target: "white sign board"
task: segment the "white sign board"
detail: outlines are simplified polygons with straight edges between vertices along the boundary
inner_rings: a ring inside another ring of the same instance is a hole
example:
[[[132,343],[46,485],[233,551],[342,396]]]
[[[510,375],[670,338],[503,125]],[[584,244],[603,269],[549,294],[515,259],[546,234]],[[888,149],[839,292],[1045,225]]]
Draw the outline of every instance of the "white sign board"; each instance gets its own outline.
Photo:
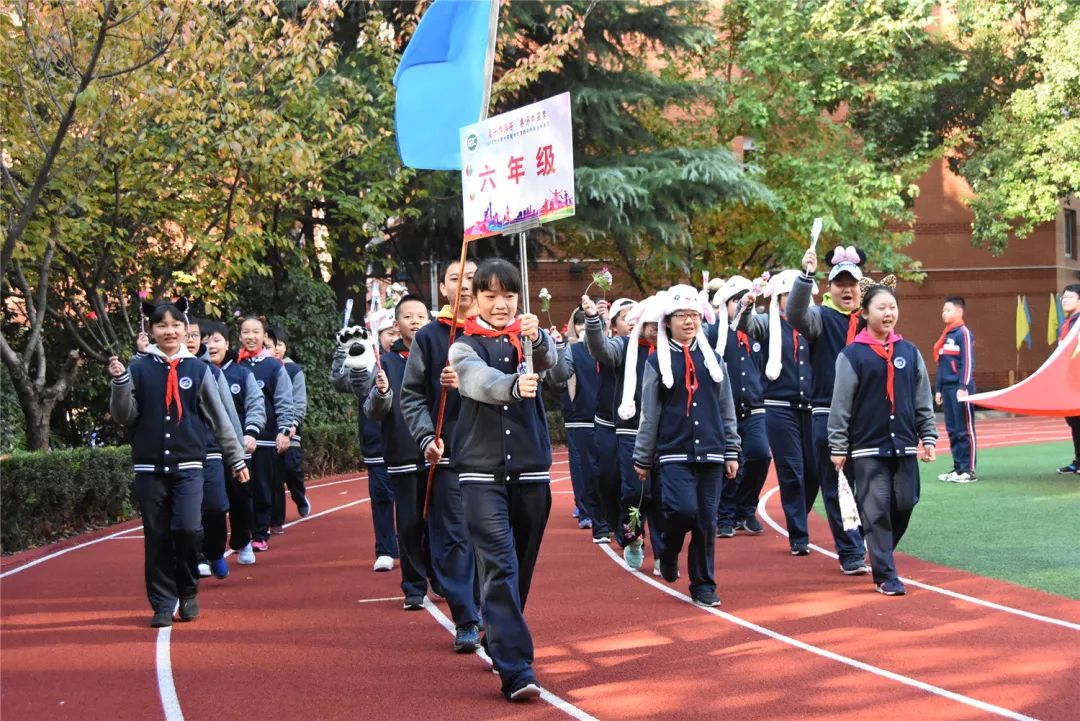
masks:
[[[461,129],[462,177],[464,233],[466,241],[511,232],[514,228],[530,226],[574,215],[575,210],[573,152],[569,92],[514,110]]]

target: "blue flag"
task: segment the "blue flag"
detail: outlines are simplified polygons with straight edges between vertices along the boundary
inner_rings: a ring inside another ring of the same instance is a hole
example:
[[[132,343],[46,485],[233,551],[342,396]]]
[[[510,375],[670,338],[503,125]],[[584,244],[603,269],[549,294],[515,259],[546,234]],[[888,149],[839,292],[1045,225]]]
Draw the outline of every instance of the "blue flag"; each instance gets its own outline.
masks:
[[[1026,324],[1028,329],[1024,340],[1029,350],[1033,348],[1033,339],[1030,331],[1031,323],[1031,315],[1027,297],[1023,296],[1023,309],[1026,319]]]
[[[435,170],[461,170],[459,129],[486,118],[490,92],[499,4],[497,0],[435,0],[424,14],[403,54],[394,78],[396,88],[395,121],[399,154],[405,166]]]

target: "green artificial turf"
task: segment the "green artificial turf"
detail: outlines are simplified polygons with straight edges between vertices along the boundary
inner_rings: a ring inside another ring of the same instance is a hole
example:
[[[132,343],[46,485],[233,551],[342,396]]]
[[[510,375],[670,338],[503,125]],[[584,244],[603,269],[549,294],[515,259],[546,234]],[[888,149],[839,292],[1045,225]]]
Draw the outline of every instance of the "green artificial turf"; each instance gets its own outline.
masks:
[[[1055,470],[1073,457],[1071,443],[1058,442],[979,450],[977,482],[968,485],[940,482],[937,475],[952,470],[952,457],[945,452],[934,464],[921,464],[921,497],[898,551],[939,564],[1065,596],[1080,599],[1080,475],[1058,475]]]

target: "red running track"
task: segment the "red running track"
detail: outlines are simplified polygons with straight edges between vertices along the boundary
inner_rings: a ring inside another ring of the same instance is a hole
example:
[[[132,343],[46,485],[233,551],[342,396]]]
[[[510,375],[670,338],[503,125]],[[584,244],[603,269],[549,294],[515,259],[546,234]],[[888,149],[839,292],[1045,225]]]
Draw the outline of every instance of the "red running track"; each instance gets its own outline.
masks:
[[[568,480],[554,483],[555,501],[527,612],[537,645],[537,671],[545,688],[567,704],[562,709],[545,702],[510,706],[498,695],[498,682],[479,657],[453,655],[450,635],[430,613],[401,611],[398,573],[375,574],[366,482],[348,481],[312,488],[313,517],[290,527],[252,567],[233,566],[229,580],[204,582],[200,595],[204,617],[161,634],[149,628],[141,577],[142,552],[138,525],[119,537],[116,529],[68,543],[69,553],[49,558],[60,546],[10,557],[3,564],[1,716],[6,720],[39,719],[441,719],[692,719],[721,715],[747,719],[832,719],[859,714],[892,719],[1077,718],[1080,683],[1080,603],[904,557],[898,559],[905,576],[961,594],[959,598],[915,587],[902,599],[876,595],[868,579],[841,576],[835,561],[820,554],[792,559],[780,533],[717,541],[717,574],[724,606],[715,614],[672,596],[686,593],[686,582],[668,585],[649,575],[630,573],[573,524]],[[982,445],[1065,438],[1064,423],[1012,420],[980,424]],[[963,600],[963,594],[1031,613],[1041,620]],[[556,456],[555,479],[567,476],[564,452]],[[817,517],[811,531],[822,542],[829,534]],[[775,497],[765,507],[773,518],[781,518]]]

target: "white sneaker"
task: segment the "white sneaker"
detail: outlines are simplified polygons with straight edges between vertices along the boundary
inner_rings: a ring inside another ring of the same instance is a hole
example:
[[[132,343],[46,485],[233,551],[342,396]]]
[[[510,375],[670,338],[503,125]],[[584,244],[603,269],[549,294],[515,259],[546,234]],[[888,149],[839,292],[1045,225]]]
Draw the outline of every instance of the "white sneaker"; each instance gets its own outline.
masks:
[[[255,564],[256,560],[254,551],[250,542],[238,552],[238,563],[244,565],[250,565]]]
[[[950,477],[956,474],[954,471],[951,471],[938,475],[938,480],[944,482],[950,482]]]
[[[394,566],[394,558],[384,555],[378,557],[375,562],[373,568],[374,572],[385,572],[393,570]]]
[[[658,559],[654,559],[654,563],[652,575],[658,577],[662,576],[660,569],[660,564]]]
[[[978,479],[973,473],[967,472],[956,474],[950,479],[950,482],[957,483],[964,483],[964,484],[976,482]]]
[[[203,563],[199,563],[197,567],[199,576],[202,578],[211,577],[211,571],[209,563]]]

